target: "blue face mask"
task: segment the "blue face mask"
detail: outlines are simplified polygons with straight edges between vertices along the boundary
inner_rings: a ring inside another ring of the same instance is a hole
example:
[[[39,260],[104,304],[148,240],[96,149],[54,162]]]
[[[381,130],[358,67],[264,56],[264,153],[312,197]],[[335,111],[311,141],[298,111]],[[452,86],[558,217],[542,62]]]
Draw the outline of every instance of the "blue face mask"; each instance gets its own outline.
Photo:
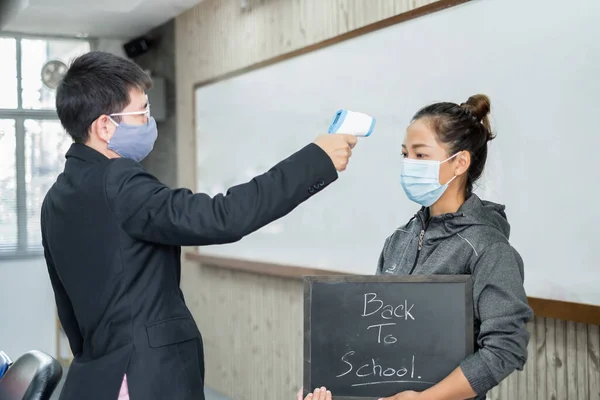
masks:
[[[142,125],[133,125],[122,123],[117,123],[111,119],[111,120],[117,127],[114,134],[108,143],[108,148],[121,156],[121,157],[131,159],[137,162],[141,162],[152,150],[158,135],[157,126],[154,118],[148,117],[147,123]]]
[[[403,169],[401,175],[401,184],[408,198],[413,201],[423,206],[428,207],[435,203],[443,194],[449,185],[456,177],[456,175],[448,182],[443,185],[439,183],[439,173],[441,164],[455,157],[460,153],[458,153],[442,161],[419,160],[407,159],[403,159]]]

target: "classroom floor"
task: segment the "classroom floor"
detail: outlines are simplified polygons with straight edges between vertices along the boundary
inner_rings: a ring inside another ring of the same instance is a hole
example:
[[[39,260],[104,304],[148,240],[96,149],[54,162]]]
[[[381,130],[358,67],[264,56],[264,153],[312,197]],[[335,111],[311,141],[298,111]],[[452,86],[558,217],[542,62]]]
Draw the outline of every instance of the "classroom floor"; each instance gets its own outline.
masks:
[[[205,388],[205,400],[233,400],[209,388]],[[50,400],[58,400],[61,391],[67,374],[67,369],[64,369],[62,378],[60,382]]]

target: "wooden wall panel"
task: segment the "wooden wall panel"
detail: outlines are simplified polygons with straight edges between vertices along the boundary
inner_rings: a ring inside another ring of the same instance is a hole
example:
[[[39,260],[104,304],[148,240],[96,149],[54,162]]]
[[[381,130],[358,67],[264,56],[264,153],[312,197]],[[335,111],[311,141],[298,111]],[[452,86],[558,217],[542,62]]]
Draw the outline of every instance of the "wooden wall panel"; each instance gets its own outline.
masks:
[[[249,0],[249,10],[240,10],[240,0],[206,0],[176,19],[177,129],[177,157],[178,186],[195,188],[195,134],[193,115],[193,86],[198,83],[336,36],[371,23],[432,3],[437,0]],[[293,399],[302,379],[302,283],[298,280],[225,270],[184,260],[182,286],[189,306],[204,336],[207,370],[207,384],[237,400]],[[545,400],[600,399],[600,333],[598,325],[588,325],[547,318],[537,318],[530,326],[529,360],[524,371],[515,373],[490,393],[492,400],[536,399]]]
[[[274,277],[195,264],[185,273],[184,288],[188,304],[192,310],[205,339],[208,384],[237,400],[271,398],[292,400],[302,381],[302,358],[303,284],[297,279]],[[576,400],[600,400],[600,326],[543,318],[537,318],[528,326],[531,336],[528,361],[523,371],[514,373],[488,394],[491,400]]]

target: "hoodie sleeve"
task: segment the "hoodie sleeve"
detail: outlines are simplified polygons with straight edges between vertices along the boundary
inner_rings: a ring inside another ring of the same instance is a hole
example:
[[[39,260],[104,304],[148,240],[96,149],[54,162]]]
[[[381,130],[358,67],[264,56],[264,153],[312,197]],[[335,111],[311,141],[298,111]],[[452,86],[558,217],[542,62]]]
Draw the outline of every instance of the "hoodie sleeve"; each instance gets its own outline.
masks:
[[[523,263],[519,254],[508,243],[494,243],[483,250],[472,269],[473,279],[473,294],[476,318],[482,323],[477,338],[479,350],[465,359],[460,365],[463,372],[476,394],[484,394],[495,386],[515,370],[522,370],[527,358],[527,347],[530,335],[525,324],[533,318],[533,313],[528,304],[523,285]]]
[[[382,273],[385,260],[385,258],[390,240],[391,237],[389,237],[385,240],[384,245],[379,257],[376,270],[375,275],[381,275]]]

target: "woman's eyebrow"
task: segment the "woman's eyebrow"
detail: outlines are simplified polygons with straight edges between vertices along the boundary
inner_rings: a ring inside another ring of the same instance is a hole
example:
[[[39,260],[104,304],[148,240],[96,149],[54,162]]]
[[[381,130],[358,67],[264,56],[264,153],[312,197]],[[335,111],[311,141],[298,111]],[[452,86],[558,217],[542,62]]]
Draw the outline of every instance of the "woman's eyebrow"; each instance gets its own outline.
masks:
[[[434,147],[426,144],[420,143],[416,144],[412,144],[414,145],[410,146],[414,149],[423,148],[421,147],[432,148]]]

